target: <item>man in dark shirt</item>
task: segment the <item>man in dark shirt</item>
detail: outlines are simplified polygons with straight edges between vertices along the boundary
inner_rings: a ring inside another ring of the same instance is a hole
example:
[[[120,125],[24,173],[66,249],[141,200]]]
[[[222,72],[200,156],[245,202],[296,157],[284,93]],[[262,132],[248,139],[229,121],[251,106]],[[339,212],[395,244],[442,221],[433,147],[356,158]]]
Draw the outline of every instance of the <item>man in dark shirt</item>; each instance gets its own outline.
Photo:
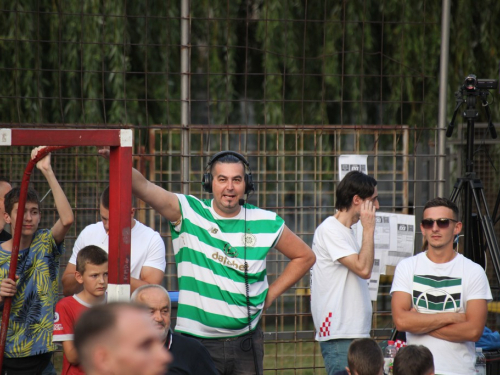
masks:
[[[165,347],[170,351],[173,356],[173,361],[169,366],[168,375],[178,374],[187,375],[195,375],[199,374],[210,375],[218,375],[215,365],[207,349],[200,343],[196,340],[174,333],[170,329],[171,302],[167,290],[160,285],[152,284],[140,286],[132,295],[131,298],[133,302],[147,306],[150,311],[153,320],[161,331],[165,343]]]
[[[10,183],[6,178],[2,177],[0,177],[0,242],[9,241],[7,240],[11,239],[11,234],[4,230],[5,223],[4,212],[4,198],[7,193],[12,189],[12,187]]]

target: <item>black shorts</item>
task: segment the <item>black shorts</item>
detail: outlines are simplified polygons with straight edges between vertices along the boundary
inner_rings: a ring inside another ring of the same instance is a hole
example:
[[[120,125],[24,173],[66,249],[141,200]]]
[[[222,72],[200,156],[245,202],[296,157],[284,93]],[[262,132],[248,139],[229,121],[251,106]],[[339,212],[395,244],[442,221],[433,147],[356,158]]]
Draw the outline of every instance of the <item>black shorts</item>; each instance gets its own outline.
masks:
[[[2,375],[38,375],[42,373],[49,363],[52,356],[52,352],[42,354],[38,355],[19,358],[3,358]]]

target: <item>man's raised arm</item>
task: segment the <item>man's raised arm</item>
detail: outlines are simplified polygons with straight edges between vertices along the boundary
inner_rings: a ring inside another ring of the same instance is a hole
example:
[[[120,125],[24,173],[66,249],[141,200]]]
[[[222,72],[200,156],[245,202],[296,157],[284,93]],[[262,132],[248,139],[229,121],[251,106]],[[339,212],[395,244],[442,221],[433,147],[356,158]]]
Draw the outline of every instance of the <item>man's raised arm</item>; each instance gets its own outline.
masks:
[[[175,223],[181,216],[178,198],[175,194],[164,189],[148,181],[140,172],[133,168],[132,173],[132,191],[135,196],[147,203],[156,211],[168,220]]]
[[[59,244],[63,242],[66,234],[69,230],[74,221],[74,215],[70,204],[65,194],[56,178],[51,166],[51,156],[49,154],[37,162],[36,166],[42,173],[46,179],[52,191],[56,208],[58,212],[59,218],[52,228],[52,235],[56,243]],[[31,155],[32,159],[35,158],[39,150],[45,148],[45,146],[34,148]]]

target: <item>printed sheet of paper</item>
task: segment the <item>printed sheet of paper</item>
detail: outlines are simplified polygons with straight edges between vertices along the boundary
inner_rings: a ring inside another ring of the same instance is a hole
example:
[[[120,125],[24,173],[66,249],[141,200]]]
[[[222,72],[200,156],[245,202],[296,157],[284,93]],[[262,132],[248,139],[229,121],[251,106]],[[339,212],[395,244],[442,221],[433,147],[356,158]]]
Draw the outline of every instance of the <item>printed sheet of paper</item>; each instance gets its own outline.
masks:
[[[414,249],[415,227],[415,217],[412,215],[407,215],[378,212],[376,214],[376,223],[374,237],[374,245],[375,249],[374,256],[374,264],[371,277],[367,282],[369,287],[370,295],[372,302],[377,300],[380,275],[385,273],[385,269],[387,265],[391,265],[396,266],[400,260],[413,255]],[[363,228],[359,220],[358,223],[352,227],[360,247],[362,243]]]
[[[373,265],[371,277],[367,281],[371,301],[377,301],[378,291],[379,287],[381,264],[381,260],[377,258],[374,258],[374,265]]]
[[[386,261],[386,265],[396,266],[401,260],[414,254],[415,234],[415,216],[411,215],[397,215],[396,242],[396,246],[390,249]]]
[[[367,161],[368,155],[339,155],[339,182],[343,179],[345,175],[351,171],[359,171],[363,173],[367,174],[368,169],[367,168]]]

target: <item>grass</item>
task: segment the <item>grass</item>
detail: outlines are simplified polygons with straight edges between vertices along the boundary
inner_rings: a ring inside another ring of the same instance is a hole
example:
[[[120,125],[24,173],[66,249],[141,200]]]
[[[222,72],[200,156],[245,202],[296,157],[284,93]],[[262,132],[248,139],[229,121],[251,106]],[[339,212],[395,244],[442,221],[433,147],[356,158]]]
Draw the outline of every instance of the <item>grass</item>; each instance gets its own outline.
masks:
[[[318,342],[280,342],[266,341],[264,345],[265,354],[264,359],[264,375],[326,375],[322,358]],[[62,351],[56,351],[53,357],[54,367],[59,375],[62,370],[63,355]]]
[[[326,373],[319,345],[319,343],[313,341],[279,342],[265,341],[264,348],[265,353],[264,360],[264,375],[325,375]]]

